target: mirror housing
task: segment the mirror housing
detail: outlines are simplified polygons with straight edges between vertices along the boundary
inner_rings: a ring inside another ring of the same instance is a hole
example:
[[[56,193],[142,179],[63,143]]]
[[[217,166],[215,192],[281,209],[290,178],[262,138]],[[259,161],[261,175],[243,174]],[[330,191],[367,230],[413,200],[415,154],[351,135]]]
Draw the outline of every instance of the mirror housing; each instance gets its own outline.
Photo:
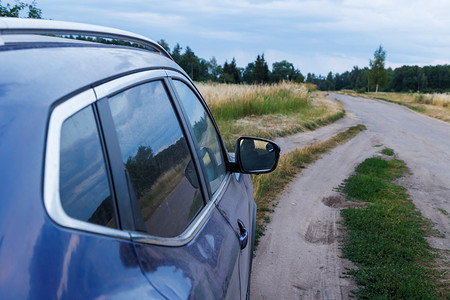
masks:
[[[194,189],[198,189],[199,188],[199,184],[196,171],[195,170],[194,164],[192,160],[189,160],[189,161],[185,168],[184,173],[185,176]]]
[[[266,139],[244,136],[238,138],[235,148],[235,162],[232,171],[247,174],[262,174],[272,172],[277,166],[280,155],[280,147],[274,142]]]

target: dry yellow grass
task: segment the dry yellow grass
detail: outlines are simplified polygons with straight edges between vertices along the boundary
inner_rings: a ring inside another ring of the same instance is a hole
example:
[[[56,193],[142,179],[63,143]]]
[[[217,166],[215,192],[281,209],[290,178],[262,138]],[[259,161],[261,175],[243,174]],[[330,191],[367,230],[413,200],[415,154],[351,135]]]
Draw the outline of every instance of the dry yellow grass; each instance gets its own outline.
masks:
[[[269,85],[255,85],[257,84],[249,85],[230,84],[214,83],[196,83],[196,85],[202,95],[209,106],[216,106],[225,104],[229,102],[239,102],[251,100],[261,94],[268,95],[274,95],[282,90],[289,91],[302,98],[307,98],[311,85],[286,82],[281,82],[281,83]]]
[[[450,93],[443,93],[423,94],[415,93],[414,95],[413,93],[414,100],[415,102],[428,104],[443,107],[450,107]]]
[[[412,103],[417,103],[443,107],[443,108],[450,107],[450,93],[428,93],[424,94],[420,93],[380,93],[376,94],[372,93],[367,94],[376,97],[382,97],[390,100],[397,101]]]
[[[188,162],[188,159],[185,159],[184,161],[160,175],[154,184],[145,193],[138,201],[140,207],[143,208],[142,214],[145,220],[149,219],[168,196],[180,183],[184,178],[184,169]]]
[[[315,89],[314,85],[281,82],[283,83],[268,85],[244,85],[209,83],[198,83],[197,86],[212,112],[215,118],[228,149],[233,150],[236,139],[240,136],[247,135],[273,139],[277,137],[313,129],[330,123],[344,116],[345,112],[341,103],[329,100],[326,92],[310,91]],[[233,115],[236,111],[240,112],[237,117],[223,118],[223,114]]]
[[[411,93],[387,93],[381,92],[376,94],[374,93],[368,93],[360,94],[353,91],[341,91],[341,93],[356,96],[373,99],[379,99],[403,105],[418,112],[437,119],[450,123],[450,94],[446,93],[442,94],[438,93],[429,94]]]

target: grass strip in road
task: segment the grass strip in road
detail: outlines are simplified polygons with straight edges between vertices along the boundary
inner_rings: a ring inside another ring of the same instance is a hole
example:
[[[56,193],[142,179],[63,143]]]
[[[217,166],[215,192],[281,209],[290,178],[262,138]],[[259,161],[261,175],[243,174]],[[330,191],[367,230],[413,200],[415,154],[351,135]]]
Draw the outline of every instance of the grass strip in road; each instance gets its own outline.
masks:
[[[404,187],[393,184],[392,181],[409,171],[406,164],[399,159],[385,160],[378,158],[368,158],[356,168],[356,173],[344,181],[338,189],[346,195],[348,200],[369,203],[364,207],[343,209],[341,213],[346,234],[343,239],[342,249],[344,257],[354,262],[357,268],[349,271],[359,286],[358,290],[354,292],[359,299],[449,299],[448,283],[444,284],[440,281],[438,273],[433,269],[435,255],[425,238],[431,231],[430,225],[415,208]]]
[[[383,101],[400,105],[404,106],[419,113],[427,114],[427,109],[425,105],[415,104],[413,104],[405,102],[393,100],[383,97],[378,96],[369,97],[372,99],[382,100]]]
[[[257,223],[255,241],[255,245],[257,245],[260,237],[264,234],[265,224],[271,221],[269,217],[276,205],[275,200],[291,180],[305,168],[323,155],[339,145],[343,144],[355,136],[360,132],[367,128],[361,124],[356,126],[350,127],[347,131],[340,133],[326,141],[303,148],[298,149],[282,156],[280,159],[277,169],[272,173],[261,175],[252,175],[252,180],[254,188],[254,197],[258,208],[257,215]]]
[[[393,156],[394,154],[394,150],[390,148],[385,148],[379,152],[381,153],[388,156]]]
[[[275,115],[255,116],[235,121],[231,120],[224,121],[219,119],[216,121],[220,130],[226,146],[229,151],[234,151],[235,143],[237,137],[245,135],[250,136],[255,136],[268,139],[272,139],[310,130],[314,130],[318,128],[332,123],[344,117],[346,113],[344,109],[336,112],[328,111],[328,108],[318,108],[310,105],[308,109],[297,114],[283,115]]]

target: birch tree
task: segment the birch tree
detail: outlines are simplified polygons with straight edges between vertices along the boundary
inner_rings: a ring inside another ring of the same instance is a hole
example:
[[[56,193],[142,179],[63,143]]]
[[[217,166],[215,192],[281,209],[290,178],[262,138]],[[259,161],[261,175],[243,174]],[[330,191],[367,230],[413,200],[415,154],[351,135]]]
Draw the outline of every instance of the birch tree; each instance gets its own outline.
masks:
[[[378,93],[378,89],[386,86],[388,77],[387,75],[387,71],[384,66],[386,57],[386,53],[380,44],[378,49],[374,53],[374,59],[370,61],[370,65],[371,69],[369,73],[369,80],[372,85],[375,85],[375,92]]]

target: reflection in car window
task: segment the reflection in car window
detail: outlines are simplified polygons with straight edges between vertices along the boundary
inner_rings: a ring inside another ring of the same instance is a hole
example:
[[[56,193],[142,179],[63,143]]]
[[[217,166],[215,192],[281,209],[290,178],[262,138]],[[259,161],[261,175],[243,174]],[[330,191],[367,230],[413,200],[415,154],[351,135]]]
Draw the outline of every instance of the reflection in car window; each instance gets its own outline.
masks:
[[[198,185],[198,179],[186,142],[179,123],[165,89],[161,81],[156,81],[132,88],[110,98],[109,102],[120,145],[123,162],[129,175],[135,196],[138,201],[147,232],[152,235],[163,237],[173,237],[179,235],[186,228],[202,207],[204,203]]]
[[[175,79],[173,82],[180,97],[188,116],[199,146],[206,173],[212,194],[218,189],[224,177],[226,171],[224,163],[224,158],[221,149],[218,135],[213,124],[206,111],[193,91],[184,83]]]
[[[65,212],[71,217],[88,222],[115,228],[114,211],[113,205],[106,172],[104,160],[92,107],[89,106],[72,116],[63,123],[61,132],[60,149],[60,198]]]

